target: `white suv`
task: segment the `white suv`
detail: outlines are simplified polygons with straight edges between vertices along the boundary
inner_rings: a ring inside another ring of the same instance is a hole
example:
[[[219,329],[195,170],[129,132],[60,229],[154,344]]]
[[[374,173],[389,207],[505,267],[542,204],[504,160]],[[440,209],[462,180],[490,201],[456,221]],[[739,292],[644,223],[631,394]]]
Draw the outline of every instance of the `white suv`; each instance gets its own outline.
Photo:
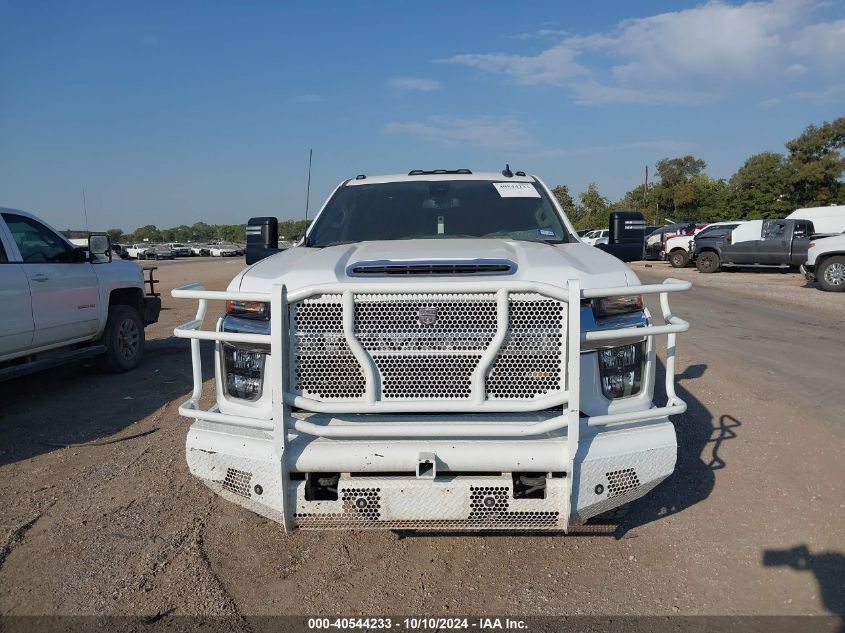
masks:
[[[584,245],[546,185],[526,174],[415,170],[407,174],[356,178],[341,183],[319,212],[301,245],[273,255],[279,236],[275,218],[251,218],[247,229],[249,262],[251,244],[268,256],[239,273],[224,291],[207,291],[196,283],[173,291],[173,297],[199,300],[197,319],[175,329],[175,336],[191,339],[194,391],[179,413],[193,419],[186,445],[189,470],[225,498],[279,522],[286,528],[352,528],[563,531],[642,496],[673,472],[677,453],[675,430],[668,417],[687,408],[674,389],[675,336],[689,325],[669,312],[667,293],[691,286],[682,280],[642,286],[630,267],[606,252]],[[216,404],[202,407],[201,340],[216,341]],[[655,402],[657,336],[668,335],[664,395]],[[226,300],[227,309],[212,330],[201,330],[209,300]],[[641,297],[658,293],[664,323],[655,324]]]

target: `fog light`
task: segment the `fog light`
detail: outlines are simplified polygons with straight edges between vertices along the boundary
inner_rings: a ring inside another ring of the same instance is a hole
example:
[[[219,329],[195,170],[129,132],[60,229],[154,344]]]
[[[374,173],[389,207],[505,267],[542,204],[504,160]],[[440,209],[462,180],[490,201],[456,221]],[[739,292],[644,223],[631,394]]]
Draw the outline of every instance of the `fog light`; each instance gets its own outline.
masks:
[[[258,400],[262,395],[264,363],[266,354],[260,351],[241,348],[230,345],[224,345],[224,364],[226,389],[229,396],[250,401]]]
[[[644,356],[643,352],[644,344],[643,342],[598,350],[599,365],[603,395],[610,399],[614,399],[632,396],[641,392]]]

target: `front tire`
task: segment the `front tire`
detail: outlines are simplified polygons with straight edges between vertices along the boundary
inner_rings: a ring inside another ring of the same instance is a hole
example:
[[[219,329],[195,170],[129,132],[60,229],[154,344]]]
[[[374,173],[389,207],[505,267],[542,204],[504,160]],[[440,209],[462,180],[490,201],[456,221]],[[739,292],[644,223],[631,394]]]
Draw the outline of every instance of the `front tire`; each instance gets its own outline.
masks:
[[[106,351],[101,360],[101,367],[105,370],[112,373],[123,373],[133,369],[139,365],[143,356],[145,344],[145,336],[143,323],[139,314],[133,307],[126,305],[116,305],[110,306],[106,326],[101,341],[106,347]]]
[[[816,278],[821,288],[826,291],[833,292],[840,292],[845,291],[845,257],[841,256],[837,256],[826,259],[816,270]]]
[[[671,252],[668,259],[672,267],[677,268],[684,268],[688,265],[689,261],[689,256],[687,252],[683,250],[679,249]]]
[[[714,252],[710,251],[706,251],[697,256],[696,267],[699,272],[704,273],[713,273],[718,272],[721,266],[720,257]]]

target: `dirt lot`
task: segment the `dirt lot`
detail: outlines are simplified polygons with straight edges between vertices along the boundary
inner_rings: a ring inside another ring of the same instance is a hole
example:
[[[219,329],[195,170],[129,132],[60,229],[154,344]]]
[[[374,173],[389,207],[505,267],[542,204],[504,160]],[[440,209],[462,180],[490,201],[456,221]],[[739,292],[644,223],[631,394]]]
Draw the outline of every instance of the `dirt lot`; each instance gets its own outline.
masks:
[[[160,323],[150,328],[146,360],[137,372],[109,377],[86,365],[69,366],[0,385],[0,614],[332,614],[816,614],[845,613],[845,467],[844,326],[845,297],[810,289],[798,275],[735,272],[708,276],[659,264],[635,266],[644,282],[672,276],[694,280],[694,291],[673,297],[676,313],[694,326],[679,342],[679,394],[689,402],[689,411],[675,420],[680,442],[677,472],[638,504],[614,535],[562,536],[408,536],[387,532],[300,532],[285,536],[277,525],[220,499],[187,473],[183,447],[189,423],[175,412],[191,387],[188,342],[170,337],[173,326],[191,318],[196,305],[166,297]],[[194,279],[219,290],[238,271],[243,261],[202,259],[162,263],[158,272],[164,292]]]

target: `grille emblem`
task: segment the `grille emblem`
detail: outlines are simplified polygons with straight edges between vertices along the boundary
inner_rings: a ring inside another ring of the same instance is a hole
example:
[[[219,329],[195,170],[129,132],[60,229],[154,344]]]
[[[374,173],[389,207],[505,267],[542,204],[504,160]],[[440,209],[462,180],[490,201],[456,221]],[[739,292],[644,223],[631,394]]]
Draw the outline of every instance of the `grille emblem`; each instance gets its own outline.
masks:
[[[436,307],[426,306],[418,307],[418,314],[417,312],[418,322],[422,325],[426,325],[428,326],[433,325],[437,322],[438,316],[438,310]]]

